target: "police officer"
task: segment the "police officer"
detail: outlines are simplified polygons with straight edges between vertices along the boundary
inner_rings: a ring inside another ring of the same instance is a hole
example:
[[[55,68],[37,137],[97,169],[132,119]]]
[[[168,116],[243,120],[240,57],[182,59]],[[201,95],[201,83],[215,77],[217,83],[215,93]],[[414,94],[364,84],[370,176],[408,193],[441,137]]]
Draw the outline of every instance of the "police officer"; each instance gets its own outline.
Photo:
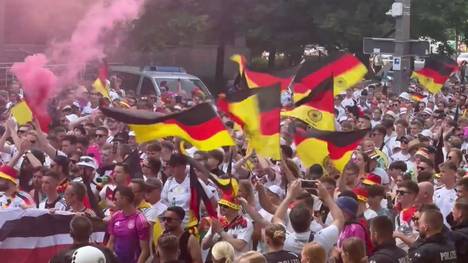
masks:
[[[448,239],[447,235],[443,233],[444,222],[441,212],[435,209],[429,209],[423,211],[419,219],[419,228],[420,238],[409,248],[409,257],[411,261],[417,263],[421,262],[428,263],[457,263],[457,257],[455,245],[452,241]]]
[[[404,250],[396,246],[395,238],[394,240],[393,235],[393,224],[391,220],[386,216],[379,216],[372,219],[370,223],[370,234],[371,240],[375,248],[374,254],[369,258],[369,263],[405,263],[409,262],[407,254]]]
[[[452,227],[452,237],[455,243],[456,250],[457,252],[457,256],[458,262],[468,262],[468,196],[466,197],[462,197],[457,200],[453,209],[452,213],[454,221],[454,225]]]

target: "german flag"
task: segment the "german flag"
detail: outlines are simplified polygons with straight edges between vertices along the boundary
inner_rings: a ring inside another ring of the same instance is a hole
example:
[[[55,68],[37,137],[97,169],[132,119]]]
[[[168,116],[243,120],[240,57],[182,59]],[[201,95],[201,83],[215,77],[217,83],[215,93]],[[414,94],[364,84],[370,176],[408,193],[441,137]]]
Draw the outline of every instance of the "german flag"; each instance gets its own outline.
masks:
[[[355,85],[361,81],[367,72],[367,68],[361,61],[351,54],[338,52],[322,58],[318,61],[307,60],[302,63],[295,76],[292,84],[294,95],[294,102],[297,102],[305,97],[322,82],[331,77],[334,77],[334,94],[335,96],[342,93]]]
[[[432,55],[426,59],[424,68],[418,71],[414,71],[411,77],[417,79],[419,83],[431,93],[436,94],[440,92],[443,86],[449,77],[452,73],[458,70],[458,66],[455,61],[445,56],[441,55]]]
[[[231,60],[235,62],[239,65],[239,74],[245,76],[246,83],[249,88],[254,88],[269,87],[279,83],[282,91],[287,90],[292,80],[292,77],[286,78],[282,78],[278,77],[265,73],[257,72],[250,70],[247,66],[247,61],[245,57],[241,55],[236,54],[236,55],[231,56]]]
[[[281,92],[279,83],[272,86],[252,89],[244,88],[238,91],[227,94],[222,103],[218,103],[218,105],[224,105],[219,109],[223,111],[242,127],[249,141],[249,146],[256,151],[257,154],[263,157],[272,158],[276,160],[280,160],[280,117],[281,103],[280,96]]]
[[[333,78],[332,77],[326,79],[305,97],[299,101],[295,103],[295,108],[290,111],[282,112],[280,116],[287,117],[293,117],[303,121],[315,129],[329,131],[334,131],[335,129],[334,101]]]
[[[411,100],[413,100],[415,102],[420,102],[424,100],[427,97],[423,95],[416,92],[409,92],[410,96],[411,96]]]
[[[136,139],[138,143],[142,143],[157,139],[169,137],[177,137],[186,141],[201,151],[210,151],[225,146],[233,146],[234,142],[223,123],[210,104],[206,103],[202,103],[187,110],[172,114],[166,115],[161,115],[157,113],[147,111],[129,110],[101,107],[101,111],[107,116],[111,117],[119,121],[129,124],[130,128],[135,132]]]
[[[104,97],[110,99],[109,89],[107,83],[109,74],[108,65],[106,60],[103,60],[102,64],[101,65],[98,70],[98,77],[92,85],[92,87]]]
[[[349,132],[325,131],[321,131],[313,128],[306,131],[296,128],[295,143],[297,147],[296,151],[304,166],[309,167],[315,164],[323,165],[328,156],[336,168],[341,172],[342,172],[345,166],[349,161],[353,152],[357,147],[369,131],[370,130],[361,130]]]
[[[202,201],[206,211],[211,218],[217,218],[217,213],[208,197],[203,188],[195,172],[193,167],[191,165],[190,170],[190,186],[191,194],[189,206],[190,218],[189,222],[187,226],[189,228],[196,228],[196,227],[200,221],[201,208],[200,205]]]

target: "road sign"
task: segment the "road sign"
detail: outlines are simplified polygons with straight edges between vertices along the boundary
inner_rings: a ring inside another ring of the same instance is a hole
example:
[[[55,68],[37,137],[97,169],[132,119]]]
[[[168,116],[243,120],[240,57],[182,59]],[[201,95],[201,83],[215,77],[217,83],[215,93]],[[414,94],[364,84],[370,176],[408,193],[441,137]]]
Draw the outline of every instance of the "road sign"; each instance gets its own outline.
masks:
[[[393,69],[394,71],[398,71],[401,70],[401,57],[393,57]]]
[[[373,38],[367,37],[363,39],[363,50],[364,54],[371,54],[375,53],[386,54],[393,54],[395,50],[395,43],[396,43],[395,39],[387,38]],[[428,41],[420,40],[410,40],[407,42],[409,46],[409,52],[405,55],[410,56],[417,56],[422,57],[430,55],[430,44]],[[379,52],[375,52],[375,50],[379,50]]]

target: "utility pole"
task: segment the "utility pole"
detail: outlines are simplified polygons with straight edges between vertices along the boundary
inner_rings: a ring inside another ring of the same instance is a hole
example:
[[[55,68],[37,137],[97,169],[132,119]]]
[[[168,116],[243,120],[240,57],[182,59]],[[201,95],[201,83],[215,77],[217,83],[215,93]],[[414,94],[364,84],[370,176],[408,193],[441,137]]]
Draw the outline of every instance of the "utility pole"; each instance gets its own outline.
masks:
[[[399,94],[404,91],[407,91],[410,83],[411,62],[410,43],[409,44],[410,37],[411,5],[411,0],[395,0],[397,5],[402,4],[402,11],[401,15],[396,17],[395,40],[394,59],[394,63],[393,70],[395,71],[393,83],[393,89],[396,94]]]

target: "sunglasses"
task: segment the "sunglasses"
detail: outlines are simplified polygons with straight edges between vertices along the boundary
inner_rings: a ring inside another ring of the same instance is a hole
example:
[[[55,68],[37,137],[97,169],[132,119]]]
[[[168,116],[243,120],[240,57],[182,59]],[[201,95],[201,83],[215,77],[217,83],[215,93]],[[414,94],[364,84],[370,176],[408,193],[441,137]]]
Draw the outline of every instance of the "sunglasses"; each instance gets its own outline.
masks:
[[[414,216],[411,218],[413,222],[415,222],[419,221],[419,217],[415,216]]]
[[[166,217],[162,216],[163,217],[159,217],[159,220],[162,222],[166,222],[170,223],[174,221],[178,221],[178,219],[170,217]]]
[[[410,194],[410,192],[399,190],[397,190],[396,193],[397,195],[401,195]]]
[[[420,171],[422,171],[426,169],[425,167],[417,166],[417,170]]]
[[[102,138],[107,136],[103,134],[102,134],[96,134],[97,139],[98,138]]]

